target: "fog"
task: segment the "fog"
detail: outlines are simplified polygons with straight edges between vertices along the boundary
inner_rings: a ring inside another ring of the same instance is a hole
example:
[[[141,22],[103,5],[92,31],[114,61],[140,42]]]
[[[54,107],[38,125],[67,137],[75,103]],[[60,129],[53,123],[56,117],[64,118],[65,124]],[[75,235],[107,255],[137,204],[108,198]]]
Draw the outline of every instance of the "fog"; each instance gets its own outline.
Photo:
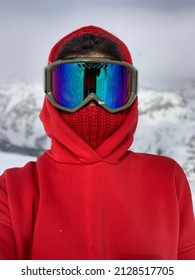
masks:
[[[0,51],[1,70],[0,71],[0,84],[7,84],[23,80],[30,82],[42,83],[43,79],[43,69],[46,65],[49,52],[53,44],[62,37],[73,30],[85,25],[96,25],[106,29],[120,38],[126,43],[129,48],[133,58],[134,65],[139,71],[139,83],[140,87],[146,87],[150,86],[170,88],[191,81],[195,81],[195,57],[194,53],[195,45],[195,8],[194,1],[181,0],[177,1],[134,0],[108,1],[99,0],[92,4],[91,1],[66,1],[58,0],[54,1],[42,0],[27,1],[23,0],[18,0],[12,1],[0,0],[0,34],[1,38]]]

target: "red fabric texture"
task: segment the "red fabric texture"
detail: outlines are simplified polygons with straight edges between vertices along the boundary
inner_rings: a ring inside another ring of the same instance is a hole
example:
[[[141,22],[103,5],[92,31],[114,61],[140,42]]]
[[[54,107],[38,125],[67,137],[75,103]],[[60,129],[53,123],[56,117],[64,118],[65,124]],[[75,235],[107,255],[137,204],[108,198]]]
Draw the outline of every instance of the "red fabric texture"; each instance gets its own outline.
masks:
[[[116,131],[123,122],[127,114],[127,110],[122,111],[114,114],[110,113],[101,107],[99,106],[87,106],[72,114],[67,112],[62,111],[61,114],[62,117],[71,129],[72,129],[87,143],[95,150],[111,135]]]
[[[94,149],[100,146],[110,135],[116,131],[116,130],[124,120],[127,114],[127,110],[119,112],[115,114],[110,113],[100,107],[89,107],[84,108],[73,114],[62,111],[61,114],[63,118],[69,126],[72,129],[86,142]],[[55,44],[51,51],[49,56],[48,63],[54,62],[57,58],[57,56],[60,51],[62,46],[68,41],[77,36],[85,34],[91,34],[95,35],[99,37],[107,37],[113,41],[117,42],[119,49],[122,54],[123,60],[128,62],[132,65],[132,59],[130,54],[125,44],[119,39],[114,36],[114,35],[99,27],[90,26],[86,26],[79,29],[62,38],[60,41]]]
[[[138,103],[137,98],[128,111],[123,123],[95,150],[89,145],[72,129],[66,124],[59,111],[55,108],[45,99],[41,115],[41,119],[48,135],[51,139],[51,148],[38,158],[36,162],[30,162],[21,168],[14,168],[6,170],[0,178],[0,259],[73,259],[77,260],[124,259],[195,259],[195,224],[190,189],[184,173],[180,166],[173,160],[166,157],[133,152],[129,148],[132,144],[138,118]],[[51,52],[51,57],[55,56],[55,49],[59,47],[58,43]],[[123,44],[123,53],[129,53]],[[96,32],[99,28],[89,27]],[[83,32],[89,28],[84,27]],[[83,33],[80,28],[79,33]]]

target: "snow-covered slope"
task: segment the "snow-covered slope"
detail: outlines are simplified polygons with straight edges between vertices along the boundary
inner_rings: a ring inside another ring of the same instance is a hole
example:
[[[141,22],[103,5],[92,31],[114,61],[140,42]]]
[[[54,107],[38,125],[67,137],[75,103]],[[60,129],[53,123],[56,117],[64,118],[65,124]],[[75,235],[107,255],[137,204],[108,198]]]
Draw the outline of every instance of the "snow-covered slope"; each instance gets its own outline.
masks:
[[[32,85],[25,83],[21,83],[10,86],[0,87],[0,149],[4,151],[21,153],[23,154],[36,155],[40,153],[44,150],[47,143],[47,138],[44,132],[43,127],[39,119],[39,114],[44,95],[43,92],[42,86],[38,85]]]
[[[171,91],[161,91],[159,92],[152,90],[143,91],[139,93],[139,113],[140,115],[138,127],[136,132],[134,144],[133,148],[137,151],[141,151],[150,153],[166,155],[173,158],[181,164],[185,170],[190,181],[195,181],[195,85],[191,84],[183,88],[183,90]]]

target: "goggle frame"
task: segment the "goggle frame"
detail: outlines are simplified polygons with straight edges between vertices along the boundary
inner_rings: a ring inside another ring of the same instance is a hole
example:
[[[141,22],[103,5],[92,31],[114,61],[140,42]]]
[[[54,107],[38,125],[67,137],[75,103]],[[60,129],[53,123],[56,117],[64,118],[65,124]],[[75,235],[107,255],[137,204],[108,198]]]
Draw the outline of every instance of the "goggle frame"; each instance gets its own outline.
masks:
[[[52,105],[61,110],[73,113],[77,111],[86,105],[91,101],[93,101],[97,102],[99,106],[101,106],[105,109],[111,113],[113,113],[118,112],[127,108],[131,106],[137,96],[138,78],[138,72],[136,68],[132,65],[126,62],[107,58],[97,57],[76,57],[78,58],[73,58],[62,60],[58,60],[50,64],[46,67],[45,68],[45,92],[46,96],[51,103]],[[52,72],[55,67],[62,64],[66,64],[69,63],[105,63],[121,65],[127,67],[130,71],[132,75],[131,88],[129,89],[130,91],[129,98],[126,104],[118,108],[113,109],[108,106],[94,93],[90,93],[80,104],[73,108],[68,108],[61,105],[57,103],[53,96],[52,91]]]

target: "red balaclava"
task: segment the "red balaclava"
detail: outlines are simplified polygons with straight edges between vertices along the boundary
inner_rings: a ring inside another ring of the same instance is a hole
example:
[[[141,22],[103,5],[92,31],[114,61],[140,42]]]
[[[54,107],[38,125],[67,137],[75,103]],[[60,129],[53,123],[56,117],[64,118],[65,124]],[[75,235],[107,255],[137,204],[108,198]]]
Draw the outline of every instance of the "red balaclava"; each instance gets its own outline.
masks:
[[[94,149],[98,147],[112,134],[117,130],[126,117],[128,109],[115,113],[111,113],[106,110],[100,106],[87,106],[74,113],[71,113],[63,111],[60,112],[62,117],[68,126],[73,130],[86,142]],[[55,44],[50,53],[48,62],[51,63],[57,60],[57,57],[63,45],[74,38],[86,34],[92,34],[99,37],[106,37],[118,44],[119,50],[122,54],[123,60],[132,64],[131,54],[128,51],[124,52],[127,48],[122,41],[110,33],[106,31],[101,28],[93,26],[86,26],[74,31],[61,39],[60,41]]]

